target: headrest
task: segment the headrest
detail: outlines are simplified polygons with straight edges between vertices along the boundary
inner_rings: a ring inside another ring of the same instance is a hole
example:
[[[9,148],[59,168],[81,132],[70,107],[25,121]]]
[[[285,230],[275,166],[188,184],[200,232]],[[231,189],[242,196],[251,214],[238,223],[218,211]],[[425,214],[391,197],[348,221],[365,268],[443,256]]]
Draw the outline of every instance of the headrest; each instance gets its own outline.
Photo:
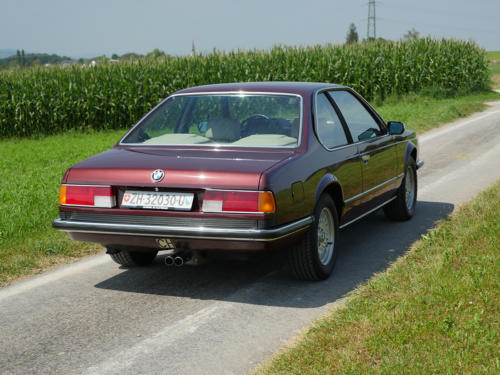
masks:
[[[231,119],[213,119],[208,122],[207,129],[205,136],[214,140],[214,141],[218,141],[233,142],[240,138],[240,125],[238,121]]]

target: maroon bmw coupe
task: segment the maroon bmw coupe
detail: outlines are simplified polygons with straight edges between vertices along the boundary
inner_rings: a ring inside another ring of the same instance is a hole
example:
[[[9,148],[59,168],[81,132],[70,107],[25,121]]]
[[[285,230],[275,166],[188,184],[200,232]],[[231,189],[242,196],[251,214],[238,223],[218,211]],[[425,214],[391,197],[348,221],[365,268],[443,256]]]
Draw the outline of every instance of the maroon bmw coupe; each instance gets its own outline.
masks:
[[[287,252],[291,269],[297,278],[309,280],[325,279],[331,274],[337,257],[336,243],[340,229],[382,207],[390,219],[407,220],[414,214],[417,194],[417,170],[423,163],[418,157],[418,143],[415,132],[406,129],[402,122],[386,122],[358,93],[345,86],[317,83],[270,82],[211,85],[186,89],[169,96],[144,117],[111,149],[72,166],[64,175],[60,192],[60,217],[52,223],[55,228],[67,232],[73,240],[97,242],[105,246],[112,259],[125,267],[150,264],[159,251],[167,251],[165,263],[182,265],[185,260],[202,258],[218,251],[243,252],[281,249]]]

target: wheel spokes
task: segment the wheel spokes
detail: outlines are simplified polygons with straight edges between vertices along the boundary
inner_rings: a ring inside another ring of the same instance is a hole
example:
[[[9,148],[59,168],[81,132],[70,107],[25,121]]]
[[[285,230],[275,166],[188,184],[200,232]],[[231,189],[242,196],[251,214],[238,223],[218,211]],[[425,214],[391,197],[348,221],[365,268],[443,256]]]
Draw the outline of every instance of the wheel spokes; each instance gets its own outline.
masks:
[[[324,265],[328,264],[328,263],[332,257],[334,249],[334,236],[335,234],[333,217],[330,210],[325,207],[321,212],[320,217],[318,222],[317,233],[317,247],[318,255],[320,262]]]
[[[409,210],[411,210],[414,204],[415,194],[416,194],[415,183],[416,179],[415,178],[414,169],[409,166],[407,170],[407,172],[405,180],[405,202],[408,209]]]

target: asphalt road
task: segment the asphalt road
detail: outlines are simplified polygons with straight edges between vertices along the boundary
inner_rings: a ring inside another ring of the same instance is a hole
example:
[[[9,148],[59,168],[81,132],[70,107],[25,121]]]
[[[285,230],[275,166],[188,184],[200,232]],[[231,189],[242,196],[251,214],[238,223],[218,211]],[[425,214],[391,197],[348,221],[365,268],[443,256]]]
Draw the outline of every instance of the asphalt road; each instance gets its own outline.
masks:
[[[0,290],[0,374],[234,374],[247,373],[296,335],[305,326],[341,302],[343,296],[378,272],[385,270],[395,259],[406,253],[413,242],[435,225],[436,221],[454,210],[457,205],[471,198],[500,177],[500,101],[486,111],[420,136],[425,165],[419,172],[419,191],[417,213],[411,221],[402,223],[389,222],[381,213],[376,213],[342,231],[336,268],[330,280],[318,283],[299,282],[292,279],[287,269],[281,265],[279,256],[265,257],[252,263],[220,261],[198,267],[166,268],[159,257],[153,266],[145,269],[121,269],[102,253]]]

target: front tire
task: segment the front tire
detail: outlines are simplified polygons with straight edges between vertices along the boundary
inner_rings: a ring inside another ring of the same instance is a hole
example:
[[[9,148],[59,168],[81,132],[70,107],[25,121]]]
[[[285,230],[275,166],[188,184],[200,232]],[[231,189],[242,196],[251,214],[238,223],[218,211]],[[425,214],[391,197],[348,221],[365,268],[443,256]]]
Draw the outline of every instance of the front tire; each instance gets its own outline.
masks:
[[[324,194],[320,198],[314,211],[315,221],[310,228],[303,239],[289,251],[289,264],[294,275],[297,279],[314,281],[327,279],[332,272],[337,258],[336,243],[339,228],[337,211],[334,202],[330,196]]]
[[[410,156],[406,169],[404,178],[397,192],[396,198],[387,205],[383,207],[385,215],[391,220],[404,221],[409,220],[414,214],[416,205],[417,193],[417,182],[416,163],[414,159]]]
[[[126,267],[130,267],[145,266],[151,264],[155,258],[158,252],[157,251],[149,252],[142,252],[125,250],[113,249],[108,248],[108,252],[112,260],[117,263],[121,265]]]

